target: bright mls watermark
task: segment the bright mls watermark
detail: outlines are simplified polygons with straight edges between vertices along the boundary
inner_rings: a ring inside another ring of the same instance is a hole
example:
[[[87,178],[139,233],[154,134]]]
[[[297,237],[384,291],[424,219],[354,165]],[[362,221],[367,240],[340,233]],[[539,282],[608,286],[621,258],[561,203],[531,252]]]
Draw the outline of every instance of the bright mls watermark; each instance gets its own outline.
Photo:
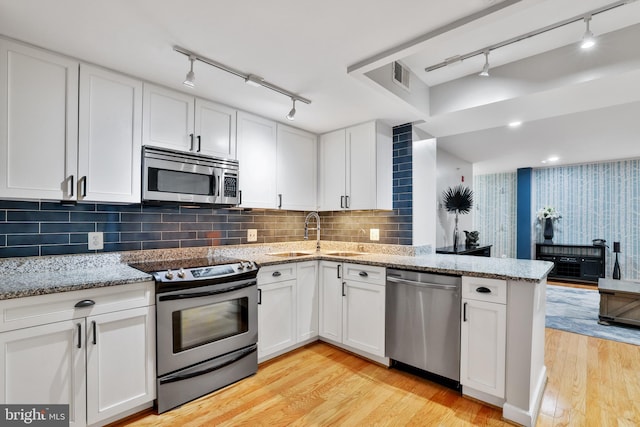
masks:
[[[26,426],[49,427],[69,427],[69,404],[37,405],[0,404],[0,427]]]

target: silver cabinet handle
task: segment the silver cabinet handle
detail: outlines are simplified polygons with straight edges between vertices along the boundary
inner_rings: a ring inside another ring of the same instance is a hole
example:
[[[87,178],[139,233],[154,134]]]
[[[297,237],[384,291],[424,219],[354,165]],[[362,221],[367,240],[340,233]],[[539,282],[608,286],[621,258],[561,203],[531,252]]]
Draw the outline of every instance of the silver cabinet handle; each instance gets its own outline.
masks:
[[[281,275],[282,274],[278,271],[276,271],[272,273],[272,276],[275,277],[280,277]]]
[[[83,198],[87,196],[87,176],[84,176],[82,179],[82,184],[83,182],[82,188],[83,188],[82,192],[82,196]]]
[[[95,346],[97,343],[97,325],[95,321],[92,321],[92,324],[93,336],[92,342]]]
[[[194,135],[192,132],[190,135],[189,133],[190,143],[190,151],[193,151],[194,149]]]
[[[344,196],[341,196],[341,198],[340,207],[342,208],[346,207],[344,205]]]
[[[466,322],[467,320],[467,303],[466,301],[463,305],[463,322]]]
[[[260,305],[261,305],[262,301],[261,302],[262,298],[262,289],[258,289],[258,300],[257,304]]]
[[[197,137],[198,143],[198,147],[197,152],[200,152],[201,150],[201,137],[199,134]]]
[[[368,273],[364,271],[360,271],[362,272],[359,272],[359,276],[362,277],[368,277]]]
[[[476,287],[476,292],[481,293],[491,293],[491,290],[489,288],[482,286],[477,288]]]
[[[278,208],[281,208],[282,206],[282,194],[278,194],[279,201],[278,206]]]
[[[348,196],[345,196],[346,202],[346,207],[347,209],[350,208],[350,196],[346,195]]]
[[[343,297],[346,296],[345,288],[346,282],[342,282],[342,295]]]
[[[75,177],[76,176],[72,175],[70,177],[70,182],[71,186],[69,194],[69,197],[74,197],[75,178]]]
[[[337,267],[337,278],[341,278],[341,267],[342,267],[340,263]]]

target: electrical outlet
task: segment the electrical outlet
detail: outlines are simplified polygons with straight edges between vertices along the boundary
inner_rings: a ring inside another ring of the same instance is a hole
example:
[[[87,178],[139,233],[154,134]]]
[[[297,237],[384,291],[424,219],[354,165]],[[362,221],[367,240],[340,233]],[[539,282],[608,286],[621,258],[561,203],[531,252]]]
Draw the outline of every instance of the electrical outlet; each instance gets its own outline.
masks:
[[[88,235],[88,249],[91,250],[102,250],[104,246],[103,233],[104,232],[89,232]]]
[[[379,233],[379,229],[375,228],[371,228],[373,229],[370,229],[370,240],[373,241],[379,241],[380,239]]]
[[[257,240],[257,229],[248,229],[247,232],[247,241],[250,242],[256,242]]]

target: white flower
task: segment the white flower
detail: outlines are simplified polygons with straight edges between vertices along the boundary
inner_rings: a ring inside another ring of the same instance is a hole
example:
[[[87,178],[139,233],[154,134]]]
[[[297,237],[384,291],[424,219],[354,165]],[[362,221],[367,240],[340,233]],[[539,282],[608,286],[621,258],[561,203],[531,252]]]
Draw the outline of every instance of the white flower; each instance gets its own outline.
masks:
[[[553,220],[561,218],[561,216],[559,212],[553,207],[549,206],[546,206],[537,211],[537,218],[542,221],[543,220],[547,220],[545,219],[549,218]]]

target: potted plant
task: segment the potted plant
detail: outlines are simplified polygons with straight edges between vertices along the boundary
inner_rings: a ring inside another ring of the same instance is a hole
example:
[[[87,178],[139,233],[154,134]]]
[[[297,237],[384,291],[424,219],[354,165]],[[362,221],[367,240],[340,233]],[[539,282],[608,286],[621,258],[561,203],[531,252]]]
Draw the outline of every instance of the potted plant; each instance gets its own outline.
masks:
[[[536,215],[538,219],[543,223],[543,229],[544,243],[551,244],[554,242],[552,240],[554,235],[553,222],[561,218],[560,213],[553,207],[549,206],[545,206],[537,211]]]
[[[467,187],[460,184],[460,185],[454,187],[450,187],[442,193],[442,197],[444,206],[447,211],[455,214],[455,223],[453,235],[453,242],[454,252],[457,251],[458,241],[459,241],[458,220],[458,214],[466,214],[470,212],[473,202],[473,191]]]

